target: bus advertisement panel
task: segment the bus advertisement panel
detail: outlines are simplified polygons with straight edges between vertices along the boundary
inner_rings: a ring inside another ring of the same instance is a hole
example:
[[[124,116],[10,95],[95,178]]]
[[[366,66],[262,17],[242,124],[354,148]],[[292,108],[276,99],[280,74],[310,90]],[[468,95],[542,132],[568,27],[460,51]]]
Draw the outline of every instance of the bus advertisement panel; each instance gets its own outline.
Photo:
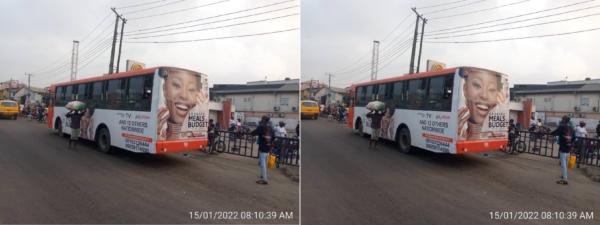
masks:
[[[487,70],[475,68],[462,68],[459,72],[463,84],[458,104],[458,126],[458,140],[477,140],[503,138],[508,138],[509,110],[509,87],[508,78],[506,75]]]
[[[351,90],[356,99],[351,104],[349,116],[349,127],[357,130],[361,133],[371,134],[373,130],[371,126],[371,116],[367,117],[369,113],[381,118],[379,138],[397,141],[401,151],[408,153],[415,150],[411,146],[435,152],[452,154],[481,151],[493,150],[506,147],[509,108],[508,103],[508,79],[506,75],[491,71],[477,68],[466,67],[464,68],[454,68],[367,82],[353,85]],[[386,109],[379,112],[372,112],[364,107],[371,101],[380,101],[386,103]]]
[[[186,70],[171,68],[161,68],[158,72],[157,80],[161,81],[159,92],[157,126],[158,124],[158,140],[202,139],[207,139],[209,106],[208,87],[208,79],[206,75],[201,74]]]

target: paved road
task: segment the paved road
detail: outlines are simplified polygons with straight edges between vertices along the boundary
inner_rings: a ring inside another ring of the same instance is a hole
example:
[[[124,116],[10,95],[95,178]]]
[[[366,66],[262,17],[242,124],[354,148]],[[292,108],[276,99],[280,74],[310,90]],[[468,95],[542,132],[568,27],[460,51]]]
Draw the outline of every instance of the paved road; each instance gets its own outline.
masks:
[[[481,153],[472,153],[464,155],[450,155],[425,152],[414,155],[406,155],[397,150],[395,143],[385,141],[377,152],[368,149],[368,139],[359,137],[357,132],[341,124],[319,120],[302,120],[302,142],[301,146],[303,155],[301,201],[302,223],[307,224],[497,224],[515,223],[513,221],[491,221],[489,212],[594,212],[594,220],[561,221],[537,220],[519,221],[534,224],[600,224],[600,183],[594,182],[583,175],[583,170],[572,170],[569,175],[569,186],[564,186],[554,183],[561,178],[557,159],[524,154],[512,156],[499,151],[488,152],[490,157],[486,157]]]
[[[299,183],[291,181],[282,170],[269,170],[269,185],[259,185],[254,182],[260,178],[259,166],[256,159],[224,154],[213,156],[198,151],[188,152],[190,157],[184,157],[181,152],[162,155],[151,155],[123,152],[112,155],[106,155],[97,151],[94,143],[84,141],[77,151],[67,149],[68,138],[59,138],[57,134],[43,125],[23,120],[12,120],[0,119],[0,223],[143,223],[147,224],[164,223],[299,223]],[[189,212],[205,212],[293,212],[293,220],[191,220]]]

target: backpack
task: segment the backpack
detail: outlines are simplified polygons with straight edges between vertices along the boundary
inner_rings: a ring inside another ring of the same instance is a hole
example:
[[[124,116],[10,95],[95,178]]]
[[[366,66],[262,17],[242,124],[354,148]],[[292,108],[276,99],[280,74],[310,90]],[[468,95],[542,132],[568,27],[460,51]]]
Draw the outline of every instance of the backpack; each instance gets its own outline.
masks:
[[[269,135],[264,135],[263,133],[263,138],[268,139],[266,140],[265,140],[267,144],[267,145],[271,145],[270,144],[272,141],[274,137],[274,133],[272,129],[271,128],[271,127],[264,125],[259,125],[261,126],[265,126],[268,131],[270,132]],[[260,144],[260,139],[262,138],[257,138],[257,144]]]

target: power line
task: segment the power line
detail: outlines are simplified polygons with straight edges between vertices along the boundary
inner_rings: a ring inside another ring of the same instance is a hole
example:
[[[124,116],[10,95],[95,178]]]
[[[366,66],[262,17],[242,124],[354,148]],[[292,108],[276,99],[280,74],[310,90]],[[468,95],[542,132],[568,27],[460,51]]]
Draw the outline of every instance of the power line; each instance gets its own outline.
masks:
[[[432,33],[444,31],[448,30],[452,30],[462,28],[474,26],[484,24],[500,21],[519,17],[536,14],[538,13],[559,9],[564,8],[572,6],[589,2],[593,1],[595,0],[587,0],[589,1],[578,2],[580,3],[571,4],[559,7],[543,10],[525,14],[509,17],[490,21],[478,23],[467,25],[457,27],[449,28],[433,31],[428,31],[428,33]],[[427,36],[429,35],[424,35]]]
[[[446,11],[454,9],[463,7],[479,3],[486,1],[488,0],[481,0],[479,1],[470,3],[463,5],[458,6],[450,8],[448,8],[440,10],[429,12],[424,13],[423,15],[427,15],[440,12]]]
[[[410,28],[411,28],[412,25],[416,23],[416,21],[412,23],[401,33],[393,40],[392,40],[391,44],[392,43],[396,40]],[[386,49],[386,48],[391,45],[386,45],[382,50],[382,51]]]
[[[457,1],[443,4],[436,5],[423,7],[417,7],[417,9],[421,9],[430,8],[441,6],[452,4],[459,3],[459,2],[468,1],[466,0],[459,0],[461,1]]]
[[[140,19],[153,17],[165,15],[179,12],[186,11],[194,9],[200,8],[217,4],[229,1],[230,0],[225,0],[223,1],[217,2],[199,6],[186,9],[180,10],[164,13],[147,16],[139,17],[137,17],[129,19],[130,20]]]
[[[88,52],[85,53],[81,55],[81,62],[83,62],[89,57],[87,56],[93,55],[99,51],[99,50],[107,47],[111,45],[112,38],[110,38],[101,43]],[[61,67],[57,67],[54,71],[41,76],[37,76],[36,79],[41,80],[39,79],[43,79],[50,78],[56,76],[56,75],[67,71],[70,70],[69,65],[71,64],[65,64]]]
[[[42,69],[35,72],[33,73],[37,73],[43,71],[51,66],[55,64],[59,61],[63,59],[63,58],[71,53],[71,51],[69,51],[64,54],[66,55],[64,55],[54,62],[48,66]],[[81,42],[82,42],[94,32],[111,14],[112,13],[109,13],[92,31],[85,36]]]
[[[433,36],[447,34],[453,34],[455,33],[481,29],[499,26],[517,23],[529,21],[538,19],[551,17],[559,15],[567,14],[568,13],[580,11],[595,8],[600,7],[600,5],[596,6],[594,6],[576,10],[555,14],[554,14],[538,17],[522,20],[516,21],[500,24],[482,27],[469,29],[456,31],[440,33],[430,34],[424,36]],[[582,17],[577,17],[580,18],[584,18]]]
[[[125,43],[158,43],[156,44],[165,43],[180,43],[187,42],[206,41],[213,40],[228,39],[245,37],[256,36],[266,35],[271,34],[287,32],[295,30],[299,30],[301,28],[294,28],[292,29],[282,30],[270,32],[253,34],[235,36],[221,37],[216,38],[198,39],[193,40],[173,41],[153,42],[140,42],[122,41]]]
[[[510,28],[501,29],[497,30],[487,31],[475,33],[451,36],[439,37],[431,38],[427,38],[428,40],[435,39],[451,38],[455,37],[468,36],[479,34],[489,33],[502,31],[509,30],[524,28],[549,24],[568,21],[573,20],[595,16],[600,15],[600,13],[595,13],[597,14],[592,14],[583,16],[566,19],[553,21],[549,22],[534,24],[525,26]]]
[[[600,30],[600,28],[592,28],[594,29],[583,30],[570,32],[553,34],[523,37],[514,38],[498,39],[493,40],[473,41],[467,41],[459,42],[455,41],[449,42],[435,42],[429,41],[424,43],[476,43],[493,42],[502,41],[517,40],[526,39],[537,38],[555,36],[559,36],[571,34],[581,33],[593,31],[598,30]]]
[[[406,49],[410,48],[412,45],[411,43],[412,39],[410,39],[404,43],[408,44],[409,45],[405,45],[396,49],[394,53],[390,55],[389,52],[388,52],[387,56],[383,56],[381,61],[382,63],[386,61],[399,52],[403,50],[406,51]],[[369,71],[370,69],[369,67],[365,67],[362,71],[358,71],[357,73],[354,73],[350,76],[338,77],[340,81],[341,80],[345,80],[350,78],[355,77]],[[400,53],[401,54],[404,52]]]
[[[84,39],[80,41],[82,42],[85,41],[87,38],[88,37],[104,22],[112,13],[111,11],[95,28],[87,35],[83,38]]]
[[[271,6],[285,3],[290,2],[295,0],[288,0],[286,1],[280,2],[263,6],[258,7],[244,10],[234,12],[220,15],[210,17],[194,20],[183,22],[167,25],[160,26],[156,27],[143,29],[135,31],[132,31],[129,33],[134,32],[138,32],[140,31],[151,30],[166,27],[167,27],[184,24],[194,22],[215,18],[223,16],[230,15],[242,12],[250,11],[253,10],[267,7]]]
[[[372,50],[369,50],[366,54],[353,63],[343,69],[339,70],[333,74],[340,74],[338,73],[345,70],[348,68],[349,68],[354,65],[358,62],[365,58],[366,56],[370,55],[371,52],[372,54]],[[393,29],[381,42],[382,42],[388,38],[398,27],[404,23],[404,22],[413,12],[411,11],[404,20]],[[392,39],[392,43],[407,30],[405,29],[404,31],[393,40]],[[381,50],[385,50],[385,48]],[[343,73],[347,73],[347,70],[346,72]],[[409,26],[410,28],[410,25]]]
[[[453,17],[466,15],[470,14],[475,13],[486,11],[500,8],[513,5],[522,3],[530,1],[531,0],[524,0],[524,1],[508,4],[500,6],[490,8],[476,11],[469,12],[467,13],[459,14],[448,16],[433,18],[427,19],[430,20],[440,19]]]
[[[148,3],[141,4],[129,6],[116,8],[117,9],[123,9],[128,8],[141,6],[150,4],[159,3],[157,2],[167,1],[165,0],[161,0],[157,1]]]
[[[109,49],[110,49],[112,43],[108,42],[109,44],[104,45],[103,48],[98,49],[95,53],[82,58],[81,62],[83,62],[91,58],[91,56],[95,56],[92,61],[89,62],[83,66],[77,69],[80,70],[84,68],[90,63]],[[66,70],[61,71],[57,73],[52,76],[46,77],[40,79],[36,79],[36,81],[45,80],[55,77],[60,74],[68,71],[71,68],[67,68]],[[70,75],[69,74],[66,78],[70,77]]]
[[[179,0],[181,1],[177,1],[175,2],[169,3],[162,5],[149,8],[139,10],[135,11],[127,12],[123,14],[131,14],[144,11],[161,7],[174,4],[179,3],[187,0]]]
[[[108,30],[109,27],[110,29],[115,22],[114,21],[106,27],[98,36],[95,36],[97,37],[93,39],[90,43],[92,43],[105,32]],[[86,48],[91,45],[86,45],[82,50],[82,51],[86,49]]]
[[[413,13],[409,13],[407,16],[407,17],[404,18],[401,23],[396,26],[381,42],[384,42],[392,33],[406,21],[412,14]]]
[[[44,77],[57,71],[58,70],[68,67],[70,64],[70,62],[68,60],[67,62],[55,67],[50,70],[44,71],[46,72],[36,73],[36,74],[38,78],[43,77]],[[105,44],[108,41],[112,39],[112,38],[109,39],[105,39],[105,41],[101,41],[97,43],[96,44],[92,49],[86,52],[85,51],[81,51],[81,57],[85,56],[88,52],[96,50],[98,46]],[[105,38],[109,37],[107,36],[105,36]],[[47,75],[42,75],[42,74],[46,74]],[[41,75],[43,76],[38,76]]]
[[[169,36],[179,34],[197,32],[208,30],[210,30],[224,28],[249,24],[255,23],[262,22],[279,19],[299,15],[299,13],[295,13],[297,14],[291,14],[277,17],[260,20],[253,21],[249,22],[235,24],[217,27],[201,29],[199,30],[186,31],[173,33],[165,34],[150,36],[127,38],[125,39],[140,39],[158,37],[165,36]]]
[[[381,50],[383,54],[381,56],[382,60],[384,58],[392,52],[396,51],[408,42],[412,41],[412,39],[408,40],[407,39],[411,37],[411,33],[410,35],[405,36],[400,42],[395,45],[394,46],[391,50],[385,51],[385,48]],[[358,66],[351,70],[346,71],[341,73],[337,73],[338,78],[342,78],[346,77],[351,74],[354,74],[356,71],[365,69],[366,68],[370,65],[369,61]],[[339,76],[342,74],[347,74],[343,76]],[[386,48],[390,46],[389,44]]]
[[[104,51],[99,54],[94,58],[86,64],[80,68],[78,68],[78,70],[82,70],[84,68],[100,56],[103,54],[101,53],[107,52],[105,51],[111,48],[105,48]],[[50,84],[58,83],[58,82],[68,78],[71,77],[69,76],[71,75],[67,76],[59,80],[53,82]]]
[[[261,13],[254,14],[238,17],[223,20],[210,22],[201,24],[197,24],[188,26],[181,27],[168,29],[155,31],[139,33],[135,33],[131,34],[132,33],[124,34],[124,36],[127,36],[137,35],[148,34],[154,34],[158,32],[162,32],[166,31],[182,29],[192,27],[217,23],[222,22],[238,19],[243,18],[270,13],[284,10],[298,7],[300,6],[293,6],[291,7],[290,7],[274,10]]]

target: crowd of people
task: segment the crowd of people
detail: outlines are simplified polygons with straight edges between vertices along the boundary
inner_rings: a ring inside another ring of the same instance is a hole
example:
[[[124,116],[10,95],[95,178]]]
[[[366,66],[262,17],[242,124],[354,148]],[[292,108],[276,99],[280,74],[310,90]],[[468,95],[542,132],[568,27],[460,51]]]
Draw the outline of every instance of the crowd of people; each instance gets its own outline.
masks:
[[[338,122],[342,122],[345,117],[346,117],[349,110],[345,103],[337,103],[335,104],[331,104],[327,106],[326,106],[322,104],[320,106],[320,114],[324,116],[328,116],[331,115],[338,118]]]

